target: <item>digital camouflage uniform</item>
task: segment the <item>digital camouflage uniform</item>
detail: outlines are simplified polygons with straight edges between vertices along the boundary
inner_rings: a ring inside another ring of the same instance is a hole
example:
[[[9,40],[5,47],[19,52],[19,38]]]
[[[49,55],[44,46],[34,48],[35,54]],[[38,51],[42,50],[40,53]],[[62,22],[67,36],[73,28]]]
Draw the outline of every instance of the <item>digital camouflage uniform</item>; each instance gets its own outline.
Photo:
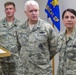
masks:
[[[17,44],[17,40],[16,33],[17,27],[21,25],[21,22],[19,20],[15,19],[14,20],[11,26],[9,26],[6,20],[7,19],[4,19],[0,21],[0,46],[2,46],[11,52],[11,56],[9,57],[0,58],[1,66],[2,70],[4,74],[5,75],[18,75],[16,74],[17,72],[16,68],[17,66],[17,62],[19,58],[18,56],[19,52],[18,48],[19,48]]]
[[[52,70],[50,58],[51,60],[54,55],[55,55],[56,51],[56,45],[57,45],[54,39],[55,39],[55,33],[52,27],[53,26],[44,21],[40,19],[39,19],[36,25],[35,24],[32,30],[29,29],[29,25],[27,24],[28,20],[22,25],[21,30],[18,31],[18,39],[21,46],[20,55],[22,63],[21,61],[18,70],[19,68],[19,74],[22,75],[52,75]]]
[[[71,34],[69,38],[66,38],[66,31],[60,34],[58,38],[58,44],[59,58],[59,64],[58,68],[57,75],[76,75],[76,27]]]

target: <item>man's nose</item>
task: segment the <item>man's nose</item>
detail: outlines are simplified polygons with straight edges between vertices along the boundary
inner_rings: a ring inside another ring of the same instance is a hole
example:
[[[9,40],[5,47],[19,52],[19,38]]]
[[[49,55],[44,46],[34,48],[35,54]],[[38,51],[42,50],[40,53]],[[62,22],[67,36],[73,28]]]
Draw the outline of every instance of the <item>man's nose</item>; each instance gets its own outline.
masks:
[[[34,12],[33,10],[33,14],[36,14],[35,10]]]

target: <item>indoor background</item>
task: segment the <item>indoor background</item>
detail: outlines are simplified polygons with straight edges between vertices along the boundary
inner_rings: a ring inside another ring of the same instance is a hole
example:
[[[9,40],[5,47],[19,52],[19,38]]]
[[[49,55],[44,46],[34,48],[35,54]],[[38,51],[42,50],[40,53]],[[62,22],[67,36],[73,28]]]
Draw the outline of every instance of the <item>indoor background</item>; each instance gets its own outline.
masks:
[[[4,5],[5,2],[9,1],[13,1],[16,5],[16,10],[15,17],[23,22],[25,22],[25,21],[27,18],[24,12],[24,3],[28,0],[0,0],[0,20],[4,18],[5,18]],[[72,8],[76,10],[76,0],[59,0],[60,16],[61,16],[62,12],[67,8]],[[51,19],[47,20],[47,15],[44,10],[45,10],[45,6],[46,6],[48,0],[35,0],[39,3],[40,9],[40,17],[45,20],[51,24],[52,24]],[[55,71],[54,75],[56,75],[57,68],[58,64],[58,53],[54,58],[54,63],[55,61],[54,66],[55,68],[54,73]],[[59,32],[55,26],[54,27],[55,30],[57,34],[58,34],[64,30],[65,28],[62,22],[62,19],[61,21],[61,25],[60,23],[61,27],[61,31]]]

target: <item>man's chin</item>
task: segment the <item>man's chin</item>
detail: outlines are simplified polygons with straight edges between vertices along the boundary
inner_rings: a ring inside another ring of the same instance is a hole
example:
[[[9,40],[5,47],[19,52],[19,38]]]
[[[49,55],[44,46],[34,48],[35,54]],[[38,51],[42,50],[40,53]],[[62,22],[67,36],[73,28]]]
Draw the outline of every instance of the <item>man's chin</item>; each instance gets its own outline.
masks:
[[[37,21],[39,19],[34,19],[31,21]]]
[[[8,16],[6,17],[11,18],[13,16]]]

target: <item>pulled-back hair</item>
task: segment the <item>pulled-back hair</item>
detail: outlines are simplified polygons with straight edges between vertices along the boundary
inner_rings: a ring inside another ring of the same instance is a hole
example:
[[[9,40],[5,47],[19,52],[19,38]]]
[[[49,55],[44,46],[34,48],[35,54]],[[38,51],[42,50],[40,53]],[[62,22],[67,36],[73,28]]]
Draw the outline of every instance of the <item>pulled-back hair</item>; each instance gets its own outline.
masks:
[[[62,15],[62,20],[64,17],[64,15],[67,11],[70,12],[76,16],[76,11],[73,9],[68,9],[64,10],[64,11]]]

